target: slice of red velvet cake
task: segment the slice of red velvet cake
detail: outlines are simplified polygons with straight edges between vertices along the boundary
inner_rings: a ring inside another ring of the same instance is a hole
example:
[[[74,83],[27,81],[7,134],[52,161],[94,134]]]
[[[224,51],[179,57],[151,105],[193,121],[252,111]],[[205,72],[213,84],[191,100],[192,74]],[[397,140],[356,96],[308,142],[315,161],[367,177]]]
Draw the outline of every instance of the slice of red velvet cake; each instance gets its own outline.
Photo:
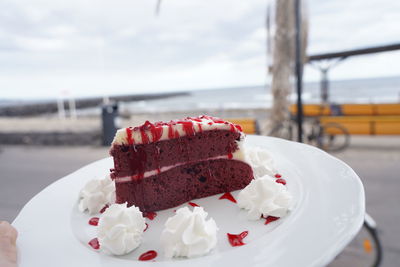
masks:
[[[228,192],[244,188],[253,178],[252,168],[245,161],[244,153],[241,149],[244,136],[239,125],[208,116],[193,117],[177,121],[151,123],[147,120],[141,127],[127,128],[118,130],[114,139],[110,152],[114,160],[114,167],[111,171],[111,177],[115,180],[117,204],[128,202],[128,206],[134,205],[147,212],[171,208],[193,199],[200,198],[220,193]]]

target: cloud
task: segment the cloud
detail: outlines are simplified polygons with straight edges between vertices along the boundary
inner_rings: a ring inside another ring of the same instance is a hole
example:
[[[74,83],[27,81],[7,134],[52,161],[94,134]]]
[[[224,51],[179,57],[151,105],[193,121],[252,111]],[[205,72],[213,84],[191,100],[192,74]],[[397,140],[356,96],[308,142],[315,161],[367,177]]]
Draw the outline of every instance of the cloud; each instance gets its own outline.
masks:
[[[18,97],[22,94],[32,97],[56,97],[65,87],[79,95],[123,93],[159,90],[185,89],[263,84],[266,80],[266,65],[265,16],[267,1],[263,0],[244,1],[238,0],[201,1],[163,0],[159,17],[154,15],[156,1],[144,0],[137,1],[125,0],[85,0],[54,1],[48,0],[5,0],[0,3],[0,88],[7,88],[1,91],[0,97]],[[310,30],[309,53],[328,52],[396,41],[399,35],[396,22],[400,6],[399,2],[387,0],[380,1],[344,0],[327,1],[311,0],[308,5],[310,9]],[[332,72],[333,78],[350,78],[397,74],[396,69],[400,69],[400,61],[390,60],[399,57],[382,54],[372,58],[349,59]],[[319,79],[318,72],[306,68],[306,79]],[[386,71],[383,65],[389,63],[394,67]]]

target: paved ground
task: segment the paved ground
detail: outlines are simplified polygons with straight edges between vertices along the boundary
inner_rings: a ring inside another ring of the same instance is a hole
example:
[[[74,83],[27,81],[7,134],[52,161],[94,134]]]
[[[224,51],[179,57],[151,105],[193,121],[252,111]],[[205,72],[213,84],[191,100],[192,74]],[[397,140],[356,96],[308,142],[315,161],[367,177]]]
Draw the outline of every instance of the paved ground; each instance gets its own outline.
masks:
[[[383,266],[390,267],[400,266],[400,231],[399,227],[400,217],[399,205],[400,201],[400,138],[392,138],[368,137],[353,139],[351,147],[345,151],[335,155],[353,167],[363,181],[365,187],[367,199],[367,210],[376,220],[380,229],[385,254]],[[108,149],[92,147],[38,147],[16,146],[2,146],[0,150],[0,219],[12,221],[23,206],[28,200],[53,181],[95,160],[106,157]]]
[[[399,207],[400,203],[400,137],[389,138],[365,137],[353,140],[351,148],[340,153],[334,155],[350,165],[362,179],[366,194],[366,203],[367,211],[377,222],[384,249],[384,257],[383,266],[400,267],[400,211]]]

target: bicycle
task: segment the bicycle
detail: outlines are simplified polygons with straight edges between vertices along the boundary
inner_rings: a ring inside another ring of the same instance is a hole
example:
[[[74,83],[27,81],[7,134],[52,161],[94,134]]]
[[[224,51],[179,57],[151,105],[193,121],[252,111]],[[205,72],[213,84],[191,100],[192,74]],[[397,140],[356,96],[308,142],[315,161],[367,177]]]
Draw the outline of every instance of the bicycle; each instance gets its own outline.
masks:
[[[362,228],[356,236],[344,250],[327,266],[330,267],[355,266],[370,266],[377,267],[381,264],[383,256],[383,252],[375,222],[370,215],[366,213],[364,223]]]
[[[311,133],[307,135],[308,144],[312,144],[326,151],[331,152],[335,152],[343,150],[349,146],[350,142],[350,134],[346,128],[337,123],[330,123],[322,124],[318,118],[315,118],[311,126]]]
[[[310,118],[306,122],[304,126],[304,132],[309,134],[304,134],[303,139],[307,141],[307,143],[315,146],[329,152],[336,152],[344,149],[348,147],[350,143],[350,135],[347,129],[339,124],[335,123],[330,123],[322,124],[318,118],[319,117]],[[280,137],[289,140],[294,140],[295,134],[295,129],[297,129],[297,122],[294,116],[291,115],[289,120],[282,122],[273,128],[267,135]]]

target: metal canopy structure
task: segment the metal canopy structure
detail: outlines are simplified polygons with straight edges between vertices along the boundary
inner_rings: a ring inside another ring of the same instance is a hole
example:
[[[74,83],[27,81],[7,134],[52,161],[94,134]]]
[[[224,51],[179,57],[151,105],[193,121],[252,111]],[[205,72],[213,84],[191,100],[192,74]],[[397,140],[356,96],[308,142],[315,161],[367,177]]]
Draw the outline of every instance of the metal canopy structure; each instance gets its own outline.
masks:
[[[307,61],[315,67],[319,69],[321,73],[321,99],[322,103],[329,103],[329,88],[328,71],[333,67],[343,60],[351,56],[365,55],[370,54],[400,50],[400,43],[371,47],[337,52],[326,53],[324,54],[319,54],[308,56]]]
[[[396,43],[396,44],[385,45],[381,46],[371,47],[359,49],[350,50],[344,51],[327,53],[323,54],[319,54],[308,56],[308,62],[323,60],[331,59],[335,59],[339,58],[344,59],[348,57],[353,56],[369,54],[375,53],[392,51],[396,50],[400,50],[400,43]]]

